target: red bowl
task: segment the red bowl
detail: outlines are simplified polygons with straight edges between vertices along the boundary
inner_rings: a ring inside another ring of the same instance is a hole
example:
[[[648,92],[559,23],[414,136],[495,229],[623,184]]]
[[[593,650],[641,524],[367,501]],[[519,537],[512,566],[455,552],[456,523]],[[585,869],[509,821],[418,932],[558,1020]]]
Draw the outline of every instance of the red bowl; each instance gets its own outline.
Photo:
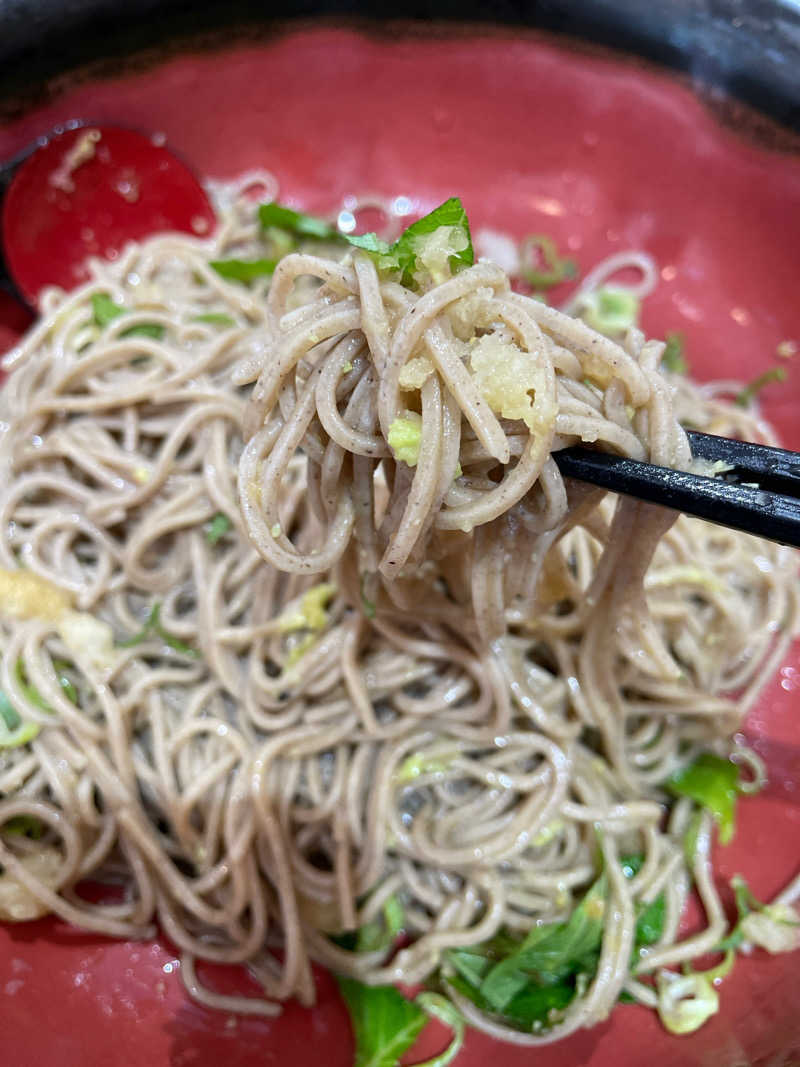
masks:
[[[143,72],[75,87],[0,131],[0,158],[9,157],[41,132],[76,116],[165,133],[169,144],[206,177],[232,177],[245,169],[266,166],[280,179],[283,198],[314,211],[332,210],[350,193],[406,194],[425,210],[452,194],[461,195],[475,228],[486,225],[515,233],[548,232],[586,269],[610,252],[628,247],[646,248],[660,263],[662,282],[643,310],[647,332],[684,331],[695,377],[752,376],[773,362],[779,342],[800,339],[800,155],[765,147],[720,118],[677,79],[628,60],[573,50],[527,34],[376,39],[347,30],[322,29],[292,33],[265,43],[170,59]],[[319,1005],[311,1012],[290,1004],[279,1021],[234,1020],[191,1003],[184,993],[169,944],[111,943],[50,921],[0,928],[0,1046],[3,1063],[20,1067],[75,1067],[111,1063],[174,1067],[261,1067],[267,1065],[350,1067],[353,1049],[347,1019],[329,976],[319,975]],[[800,1014],[796,1008],[800,955],[742,960],[722,988],[723,1010],[693,1037],[666,1035],[651,1012],[622,1005],[607,1023],[536,1053],[496,1044],[472,1033],[457,1064],[470,1067],[491,1063],[605,1067],[645,1063],[653,1067],[800,1063]],[[717,856],[721,880],[741,871],[762,898],[775,892],[800,866],[800,719],[797,714],[800,656],[796,647],[749,719],[748,731],[772,769],[766,793],[742,804],[737,839]],[[766,391],[763,405],[789,446],[800,448],[800,362],[787,381]],[[217,969],[206,979],[224,991],[248,988],[240,973]],[[425,1038],[430,1050],[443,1035],[432,1028]]]

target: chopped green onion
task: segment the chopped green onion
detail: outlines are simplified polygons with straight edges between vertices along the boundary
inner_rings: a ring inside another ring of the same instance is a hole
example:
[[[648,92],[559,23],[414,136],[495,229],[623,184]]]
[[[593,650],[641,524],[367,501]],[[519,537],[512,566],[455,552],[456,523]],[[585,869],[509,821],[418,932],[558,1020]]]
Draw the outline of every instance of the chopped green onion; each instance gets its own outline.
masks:
[[[658,994],[658,1002],[657,1009],[663,1025],[670,1033],[683,1034],[694,1032],[719,1010],[719,997],[710,980],[705,975],[696,973],[681,975],[662,969],[656,977],[656,987]]]
[[[272,259],[260,258],[252,260],[231,259],[210,261],[209,265],[223,278],[244,283],[248,283],[258,278],[273,275],[278,260]]]
[[[682,332],[671,331],[666,334],[665,340],[666,344],[662,356],[661,363],[664,368],[672,373],[686,375],[688,371],[688,365],[684,355],[685,349],[685,342]]]
[[[28,815],[17,815],[7,820],[0,828],[1,833],[11,836],[24,836],[38,841],[43,836],[45,827],[43,822],[34,816]]]
[[[555,241],[545,234],[532,234],[524,238],[520,246],[521,275],[535,289],[547,289],[577,276],[577,266],[574,260],[561,257]],[[532,259],[534,253],[537,261],[546,269],[537,268],[530,265],[526,261]]]
[[[156,637],[173,650],[181,654],[197,659],[201,653],[164,629],[160,621],[160,613],[161,607],[160,603],[156,601],[142,629],[135,635],[118,644],[123,648],[134,647],[152,637]]]
[[[23,721],[5,693],[0,689],[0,749],[18,747],[27,743],[35,738],[40,731],[40,726],[35,723]]]
[[[204,526],[206,542],[213,547],[231,528],[231,521],[227,515],[219,512]]]
[[[666,788],[676,795],[688,797],[709,810],[718,825],[720,843],[728,844],[734,835],[736,802],[739,791],[739,767],[730,760],[721,758],[711,753],[702,753],[692,764],[672,775],[666,782]]]
[[[465,1031],[465,1022],[460,1013],[450,1000],[440,994],[432,992],[421,992],[416,997],[414,1003],[420,1006],[426,1013],[450,1028],[453,1036],[449,1045],[443,1052],[414,1066],[415,1067],[445,1067],[453,1061],[463,1046]]]
[[[782,382],[786,380],[787,376],[786,368],[779,366],[775,366],[762,373],[742,389],[734,398],[736,403],[742,407],[748,407],[764,387],[774,382]]]
[[[585,294],[580,299],[580,313],[586,323],[599,332],[606,334],[618,334],[637,324],[640,307],[640,301],[630,289],[620,286],[606,286]]]
[[[212,313],[214,312],[195,316],[192,321],[212,325],[218,325],[224,327],[232,327],[236,324],[234,319],[229,315],[222,313]]]

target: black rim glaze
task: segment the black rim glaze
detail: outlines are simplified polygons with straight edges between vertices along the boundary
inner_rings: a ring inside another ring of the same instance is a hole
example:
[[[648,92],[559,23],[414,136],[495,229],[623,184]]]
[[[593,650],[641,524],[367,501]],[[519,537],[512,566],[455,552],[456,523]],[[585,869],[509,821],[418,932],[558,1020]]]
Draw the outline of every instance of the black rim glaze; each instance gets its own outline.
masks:
[[[417,21],[436,20],[526,26],[555,32],[639,55],[692,76],[698,84],[721,90],[727,95],[752,105],[789,128],[800,129],[800,9],[794,0],[503,0],[366,0],[280,0],[270,3],[251,0],[0,0],[0,106],[8,113],[47,93],[52,79],[101,60],[113,61],[155,48],[173,50],[205,34],[205,46],[243,34],[271,32],[278,22],[319,16],[368,19],[376,31],[387,18]]]

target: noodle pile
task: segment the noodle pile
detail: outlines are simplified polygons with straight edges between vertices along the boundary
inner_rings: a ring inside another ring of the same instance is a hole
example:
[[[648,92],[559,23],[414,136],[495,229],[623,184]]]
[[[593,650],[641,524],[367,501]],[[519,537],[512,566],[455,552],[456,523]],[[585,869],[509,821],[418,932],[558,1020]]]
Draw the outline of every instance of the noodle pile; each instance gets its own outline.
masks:
[[[580,441],[679,468],[692,462],[681,423],[760,440],[769,433],[760,420],[659,367],[663,346],[633,329],[614,341],[571,316],[511,290],[505,273],[487,261],[430,279],[417,290],[381,276],[369,254],[305,248],[281,259],[272,279],[248,287],[220,277],[209,261],[260,255],[253,202],[243,197],[229,205],[212,240],[165,234],[130,248],[114,263],[93,262],[91,281],[74,292],[49,294],[41,321],[6,361],[12,373],[1,391],[0,688],[33,737],[0,751],[0,917],[19,921],[51,912],[80,927],[121,938],[149,938],[158,925],[182,952],[182,977],[199,1001],[228,1010],[274,1015],[289,996],[313,1003],[312,959],[370,984],[437,978],[472,1023],[504,1039],[531,1044],[551,1041],[606,1017],[623,990],[652,1007],[657,997],[646,976],[712,949],[729,926],[710,876],[711,819],[700,817],[691,867],[682,848],[692,804],[678,799],[665,822],[663,781],[707,749],[721,753],[786,650],[797,619],[796,562],[790,550],[630,500],[618,500],[562,479],[550,453]],[[608,881],[600,959],[591,980],[543,1033],[522,1033],[484,1014],[448,984],[448,952],[567,917],[596,877],[599,851]],[[222,996],[199,982],[194,960],[246,964],[264,998]],[[340,935],[380,919],[389,900],[402,906],[405,946],[354,951]],[[664,932],[631,969],[637,909],[664,893]],[[707,911],[706,929],[680,942],[677,926],[693,883]],[[392,446],[398,428],[410,435],[413,465],[398,459]],[[631,851],[644,856],[638,873],[627,879],[618,860]],[[94,903],[79,888],[87,879],[111,887]],[[99,326],[98,297],[124,310]],[[759,779],[759,761],[743,748],[736,757]]]

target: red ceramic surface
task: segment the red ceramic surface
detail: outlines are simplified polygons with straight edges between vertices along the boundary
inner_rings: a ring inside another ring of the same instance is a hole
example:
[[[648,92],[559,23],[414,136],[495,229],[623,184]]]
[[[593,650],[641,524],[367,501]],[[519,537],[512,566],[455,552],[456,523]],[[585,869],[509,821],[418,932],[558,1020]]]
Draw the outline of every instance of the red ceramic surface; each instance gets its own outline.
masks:
[[[190,170],[151,137],[134,130],[95,126],[66,130],[35,151],[18,169],[3,200],[2,233],[6,264],[24,296],[34,306],[39,290],[49,284],[70,288],[88,276],[85,264],[87,255],[115,257],[128,241],[168,229],[197,234],[209,233],[214,224],[214,214],[202,186]]]
[[[9,156],[43,129],[77,116],[166,133],[169,144],[205,176],[225,177],[262,164],[278,175],[284,198],[315,211],[332,209],[350,192],[408,194],[426,209],[450,195],[461,194],[474,224],[553,234],[586,269],[610,251],[635,246],[651,251],[661,266],[662,283],[643,311],[647,331],[683,330],[696,376],[752,375],[772,363],[778,342],[800,338],[797,283],[800,260],[800,159],[759,149],[720,125],[697,99],[670,78],[615,59],[578,54],[519,35],[481,39],[372,39],[344,30],[317,30],[214,54],[173,59],[155,70],[80,88],[0,132],[0,156]],[[231,1020],[190,1003],[182,990],[173,952],[167,944],[112,944],[49,921],[0,930],[0,1059],[13,1067],[88,1067],[117,1064],[163,1067],[351,1066],[352,1048],[346,1018],[328,977],[319,977],[319,1007],[310,1013],[290,1005],[278,1022]],[[796,1009],[800,955],[741,961],[722,989],[723,1011],[691,1038],[668,1037],[650,1012],[624,1005],[605,1024],[538,1053],[498,1045],[471,1034],[458,1067],[483,1065],[709,1067],[800,1063],[800,1012]],[[736,842],[718,853],[720,877],[744,872],[759,896],[774,893],[800,866],[800,656],[796,648],[765,692],[747,728],[773,769],[767,794],[742,804]],[[786,384],[769,388],[764,405],[790,445],[800,448],[800,361]],[[217,971],[207,979],[225,990],[243,987],[237,974]],[[428,1050],[443,1037],[430,1028]]]

